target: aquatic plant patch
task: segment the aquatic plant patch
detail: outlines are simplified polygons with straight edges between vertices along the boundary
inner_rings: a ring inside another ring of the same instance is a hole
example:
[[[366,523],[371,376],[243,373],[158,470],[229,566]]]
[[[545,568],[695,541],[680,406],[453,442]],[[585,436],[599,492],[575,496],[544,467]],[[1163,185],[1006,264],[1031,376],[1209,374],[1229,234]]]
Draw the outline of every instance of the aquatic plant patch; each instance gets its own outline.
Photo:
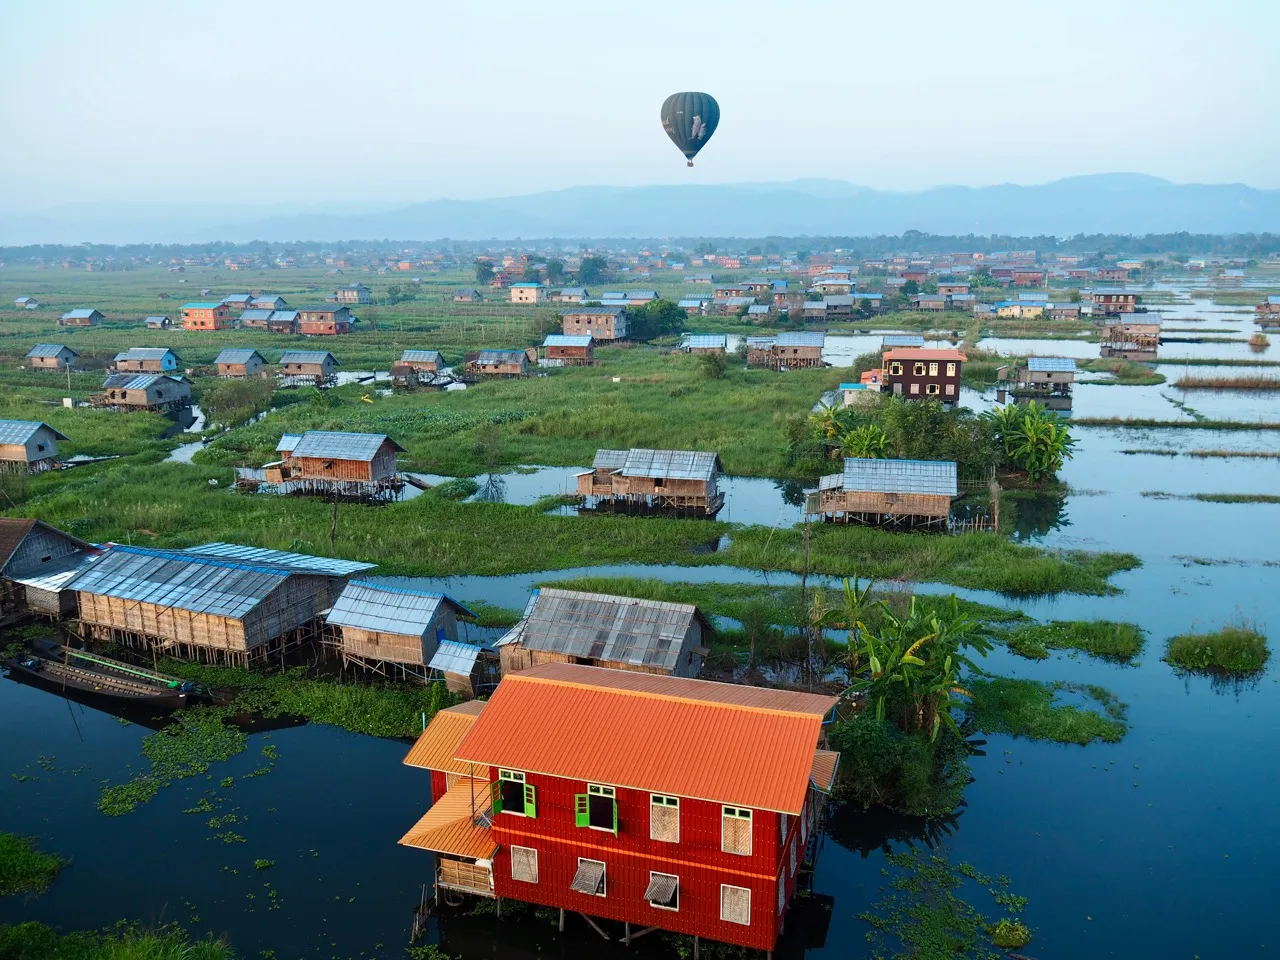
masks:
[[[49,926],[36,922],[0,926],[0,956],[17,960],[236,960],[236,955],[227,943],[210,935],[195,939],[176,924],[148,930],[134,924],[120,924],[106,930],[59,933]]]
[[[1207,377],[1185,376],[1174,382],[1173,386],[1178,389],[1188,390],[1195,389],[1271,391],[1280,389],[1280,377],[1251,376],[1247,377]]]
[[[1242,620],[1223,627],[1216,631],[1203,633],[1186,633],[1169,638],[1164,660],[1177,667],[1192,672],[1217,673],[1233,676],[1245,676],[1258,673],[1265,667],[1270,655],[1267,638],[1253,623]]]
[[[0,896],[44,893],[67,862],[62,857],[39,850],[34,839],[10,833],[0,833]],[[0,956],[6,956],[1,948]]]
[[[1267,504],[1280,503],[1280,495],[1256,493],[1208,493],[1176,494],[1164,491],[1142,491],[1141,496],[1148,498],[1162,500],[1187,500],[1216,503],[1263,503]]]
[[[1126,735],[1125,706],[1108,691],[1099,686],[1072,684],[1060,681],[1048,682],[1002,677],[976,677],[967,682],[972,702],[972,718],[977,729],[988,734],[998,733],[1035,740],[1044,739],[1060,743],[1086,745],[1096,740],[1111,743],[1119,742]],[[1056,702],[1058,694],[1075,693],[1091,699],[1102,708],[1101,712],[1074,705]]]
[[[1044,624],[1019,625],[996,631],[995,637],[1005,643],[1012,652],[1033,659],[1044,659],[1050,650],[1076,650],[1103,659],[1119,662],[1127,662],[1141,653],[1145,643],[1145,634],[1141,627],[1130,623],[1102,620],[1092,621],[1054,621]]]

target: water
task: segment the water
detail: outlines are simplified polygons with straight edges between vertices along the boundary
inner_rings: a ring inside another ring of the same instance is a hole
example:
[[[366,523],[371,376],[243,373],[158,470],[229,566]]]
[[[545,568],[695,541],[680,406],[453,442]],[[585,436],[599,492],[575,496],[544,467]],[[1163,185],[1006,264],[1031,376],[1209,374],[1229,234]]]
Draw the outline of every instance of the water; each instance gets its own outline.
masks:
[[[1121,744],[1080,748],[990,736],[984,756],[974,757],[966,806],[947,830],[930,837],[940,851],[992,875],[1005,874],[1030,903],[1025,915],[1037,938],[1024,952],[1034,957],[1271,957],[1280,939],[1272,901],[1280,883],[1280,824],[1264,807],[1274,790],[1274,756],[1280,744],[1280,657],[1256,681],[1232,687],[1180,676],[1159,659],[1168,636],[1241,616],[1257,619],[1275,638],[1280,609],[1280,506],[1150,499],[1143,492],[1274,492],[1280,488],[1280,461],[1125,455],[1122,449],[1280,450],[1275,432],[1079,429],[1077,454],[1063,471],[1070,493],[1007,500],[1022,540],[1051,548],[1132,551],[1143,565],[1112,579],[1122,594],[1015,600],[983,591],[958,591],[962,596],[1048,618],[1106,618],[1138,622],[1148,630],[1148,648],[1132,667],[1063,654],[1035,663],[995,651],[988,666],[996,672],[1020,677],[1102,683],[1129,705],[1130,733]],[[426,773],[402,767],[405,746],[315,725],[252,734],[247,752],[169,790],[124,818],[106,820],[94,809],[101,779],[118,782],[140,767],[139,742],[148,730],[10,681],[0,681],[1,766],[0,775],[0,828],[29,834],[74,860],[43,898],[0,900],[0,922],[34,918],[71,927],[94,927],[128,916],[149,922],[173,919],[227,936],[246,957],[269,948],[282,955],[402,957],[411,912],[431,871],[430,856],[394,843],[429,804]],[[927,842],[918,823],[845,809],[834,816],[814,886],[835,899],[825,948],[808,950],[806,957],[866,958],[865,925],[856,915],[874,904],[883,881],[881,849]],[[582,575],[656,577],[672,581],[793,584],[797,577],[729,567],[616,565],[495,577],[462,576],[424,581],[461,598],[521,609],[533,584]],[[1079,386],[1075,414],[1184,417],[1167,398],[1184,399],[1204,415],[1280,418],[1273,396],[1186,392],[1160,387]],[[449,922],[443,933],[447,949],[463,958],[630,954],[596,939],[475,919]],[[729,519],[769,524],[792,503],[772,481],[729,477]],[[529,504],[569,483],[572,467],[500,476],[504,501]],[[210,790],[248,819],[231,827],[246,843],[222,843],[202,816],[182,814]],[[1215,327],[1249,320],[1198,302],[1176,308]],[[272,773],[247,780],[268,741],[280,751]],[[965,391],[964,402],[975,409],[990,407],[992,397]],[[1235,345],[1213,344],[1212,356],[1231,356]],[[276,860],[271,870],[254,871],[256,857]],[[279,910],[270,910],[267,883],[278,892]],[[918,591],[950,591],[926,583]]]

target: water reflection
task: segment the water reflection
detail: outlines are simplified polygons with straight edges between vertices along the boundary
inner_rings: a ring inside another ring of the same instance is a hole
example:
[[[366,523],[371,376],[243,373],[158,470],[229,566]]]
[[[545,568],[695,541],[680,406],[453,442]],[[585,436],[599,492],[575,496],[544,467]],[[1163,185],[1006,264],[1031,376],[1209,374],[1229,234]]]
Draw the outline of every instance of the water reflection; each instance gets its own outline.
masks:
[[[1053,531],[1070,526],[1071,522],[1067,514],[1067,497],[1066,493],[1033,491],[1008,492],[1003,496],[1001,505],[1005,516],[1011,518],[1010,527],[1013,539],[1020,542],[1038,540]]]

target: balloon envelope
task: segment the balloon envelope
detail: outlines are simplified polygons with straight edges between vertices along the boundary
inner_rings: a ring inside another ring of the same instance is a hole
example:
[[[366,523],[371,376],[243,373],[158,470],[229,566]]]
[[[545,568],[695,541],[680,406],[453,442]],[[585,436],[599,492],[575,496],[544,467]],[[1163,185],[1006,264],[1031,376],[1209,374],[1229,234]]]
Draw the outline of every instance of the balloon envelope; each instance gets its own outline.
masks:
[[[662,104],[661,117],[663,127],[670,138],[692,164],[692,160],[715,132],[718,124],[720,111],[717,101],[709,94],[698,92],[681,92],[670,95]]]

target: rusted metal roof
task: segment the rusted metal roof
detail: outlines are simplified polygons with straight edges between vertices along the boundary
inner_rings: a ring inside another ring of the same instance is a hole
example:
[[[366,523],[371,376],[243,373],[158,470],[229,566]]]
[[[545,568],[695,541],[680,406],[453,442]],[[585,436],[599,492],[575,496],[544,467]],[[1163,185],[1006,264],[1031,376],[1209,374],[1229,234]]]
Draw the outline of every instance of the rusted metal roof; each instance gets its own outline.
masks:
[[[802,810],[824,717],[837,704],[837,697],[558,663],[507,675],[457,749],[455,759],[557,777],[796,815]]]
[[[838,752],[829,750],[819,749],[814,752],[810,775],[810,782],[815,788],[824,793],[830,793],[834,784],[840,756]]]
[[[398,842],[402,845],[472,859],[491,860],[498,847],[483,817],[490,807],[489,782],[463,778],[458,780]]]
[[[417,740],[403,761],[405,765],[466,776],[479,776],[487,780],[488,766],[478,767],[454,759],[458,746],[485,707],[486,701],[472,700],[460,705],[440,710]]]

